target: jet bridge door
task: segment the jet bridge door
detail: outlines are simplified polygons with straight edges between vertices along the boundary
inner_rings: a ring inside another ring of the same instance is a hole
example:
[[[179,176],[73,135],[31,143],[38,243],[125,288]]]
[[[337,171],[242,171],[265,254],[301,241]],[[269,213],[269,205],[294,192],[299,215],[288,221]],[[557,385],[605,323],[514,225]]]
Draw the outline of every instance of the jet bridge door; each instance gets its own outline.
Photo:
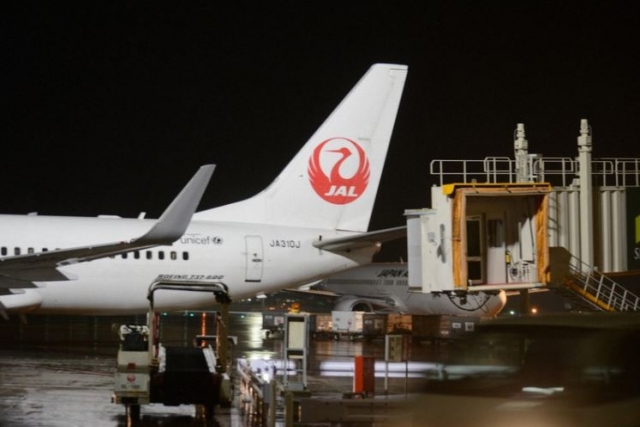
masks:
[[[492,212],[487,214],[486,221],[486,272],[487,270],[486,279],[487,283],[507,283],[506,264],[505,222],[504,212]]]
[[[263,244],[261,236],[253,236],[249,235],[245,236],[246,254],[246,265],[245,282],[260,282],[263,274]]]
[[[495,288],[508,288],[510,283],[534,287],[546,285],[549,281],[548,218],[548,201],[549,185],[545,183],[489,184],[474,184],[470,185],[464,184],[449,185],[442,188],[442,199],[434,199],[440,203],[436,211],[451,217],[451,247],[452,289]],[[427,249],[438,246],[437,232],[425,235]],[[436,260],[435,265],[446,263],[439,252],[433,251]],[[421,287],[428,290],[434,287],[421,277]],[[441,288],[446,289],[450,284],[444,283]]]
[[[466,246],[467,274],[468,280],[470,284],[480,284],[485,282],[485,265],[484,254],[485,250],[484,246],[486,241],[484,233],[483,215],[477,215],[475,216],[468,216],[466,220]]]
[[[505,245],[504,216],[503,212],[485,212],[480,215],[468,216],[466,220],[466,244],[467,274],[469,283],[474,285],[498,283],[506,283],[506,266],[505,262],[506,252]]]

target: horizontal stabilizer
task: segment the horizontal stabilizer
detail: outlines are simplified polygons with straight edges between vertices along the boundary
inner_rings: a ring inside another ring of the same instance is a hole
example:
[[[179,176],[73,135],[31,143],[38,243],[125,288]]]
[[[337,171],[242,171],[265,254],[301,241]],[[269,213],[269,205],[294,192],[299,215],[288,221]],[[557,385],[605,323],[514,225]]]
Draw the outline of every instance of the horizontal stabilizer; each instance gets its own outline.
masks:
[[[215,165],[205,165],[201,167],[190,181],[163,213],[156,224],[146,234],[135,241],[141,244],[163,245],[170,244],[179,239],[184,234],[199,203],[215,168]]]
[[[37,286],[32,282],[60,281],[76,279],[59,270],[58,267],[109,257],[136,250],[144,249],[161,245],[170,245],[184,234],[198,205],[215,167],[214,165],[206,165],[201,167],[194,176],[169,206],[150,230],[142,236],[129,241],[124,241],[48,251],[0,258],[0,288],[28,288]]]
[[[343,251],[356,249],[373,246],[383,242],[397,239],[405,237],[407,232],[406,225],[393,228],[363,233],[345,237],[323,240],[316,240],[313,244],[316,248],[331,251]]]

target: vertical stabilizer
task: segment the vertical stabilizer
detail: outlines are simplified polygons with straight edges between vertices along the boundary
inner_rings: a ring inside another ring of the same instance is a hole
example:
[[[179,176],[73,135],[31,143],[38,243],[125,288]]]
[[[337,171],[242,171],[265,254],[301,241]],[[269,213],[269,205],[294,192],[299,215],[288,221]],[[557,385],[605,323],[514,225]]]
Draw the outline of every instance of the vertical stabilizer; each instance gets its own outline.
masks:
[[[406,65],[374,64],[320,127],[270,186],[256,196],[246,200],[195,214],[193,219],[258,223],[355,231],[367,231],[380,180],[408,69]]]

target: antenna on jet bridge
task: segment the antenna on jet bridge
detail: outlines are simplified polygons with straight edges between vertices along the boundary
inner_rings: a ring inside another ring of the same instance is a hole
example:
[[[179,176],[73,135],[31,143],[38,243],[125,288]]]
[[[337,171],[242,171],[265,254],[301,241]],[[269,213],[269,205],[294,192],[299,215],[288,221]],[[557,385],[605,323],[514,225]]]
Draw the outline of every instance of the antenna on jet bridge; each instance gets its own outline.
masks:
[[[515,131],[514,146],[516,165],[516,176],[517,174],[516,182],[530,182],[530,173],[528,161],[528,142],[526,138],[524,123],[518,123]]]

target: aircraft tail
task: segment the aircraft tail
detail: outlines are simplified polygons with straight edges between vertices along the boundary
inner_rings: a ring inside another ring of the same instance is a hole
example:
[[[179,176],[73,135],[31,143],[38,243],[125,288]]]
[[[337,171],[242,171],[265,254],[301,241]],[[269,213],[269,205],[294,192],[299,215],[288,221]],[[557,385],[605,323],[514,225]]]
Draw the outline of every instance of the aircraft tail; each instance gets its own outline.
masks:
[[[193,219],[258,223],[355,231],[366,231],[368,227],[408,69],[407,65],[374,64],[360,80],[269,187],[254,197],[232,204],[196,213]]]

